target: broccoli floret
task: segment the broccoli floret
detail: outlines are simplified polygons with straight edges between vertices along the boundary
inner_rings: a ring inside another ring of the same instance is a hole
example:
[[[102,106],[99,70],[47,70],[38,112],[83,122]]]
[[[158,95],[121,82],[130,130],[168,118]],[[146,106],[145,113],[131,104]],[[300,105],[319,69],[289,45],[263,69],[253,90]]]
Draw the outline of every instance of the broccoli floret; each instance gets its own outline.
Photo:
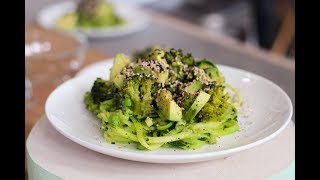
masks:
[[[165,50],[161,48],[157,48],[155,49],[154,49],[148,53],[148,55],[147,59],[150,60],[154,60],[159,62],[163,65],[161,66],[168,67],[168,64],[164,56],[165,54]]]
[[[195,64],[195,60],[191,53],[183,54],[183,51],[180,49],[175,49],[171,48],[170,50],[165,53],[164,57],[165,57],[169,64],[173,64],[176,63],[181,62],[188,65],[189,66],[193,66]]]
[[[97,104],[93,101],[92,94],[90,92],[86,92],[84,97],[84,101],[86,105],[86,108],[93,113],[97,115],[100,111],[99,108],[99,104]]]
[[[96,115],[100,113],[101,112],[112,112],[120,108],[120,96],[118,92],[117,94],[117,89],[114,87],[110,81],[106,81],[101,79],[102,78],[97,78],[90,92],[86,92],[85,97],[84,95],[84,100],[87,109]]]
[[[154,114],[154,109],[152,103],[153,105],[152,91],[155,86],[154,87],[154,82],[150,79],[145,78],[140,81],[138,78],[132,78],[134,79],[130,80],[126,83],[125,89],[126,95],[124,96],[130,97],[130,100],[126,100],[128,103],[125,104],[131,104],[130,107],[132,106],[133,107],[133,111],[134,113],[142,116],[145,117],[151,116],[151,114]]]
[[[141,60],[146,60],[150,59],[157,60],[166,60],[167,63],[173,65],[176,63],[181,62],[191,67],[191,66],[195,65],[195,60],[191,53],[183,54],[183,51],[180,49],[176,49],[172,48],[168,50],[160,47],[156,45],[152,45],[154,46],[150,46],[145,49],[141,51],[137,51],[133,54],[133,58],[136,62],[140,59]]]
[[[231,120],[231,119],[236,120],[237,116],[236,108],[234,106],[231,102],[230,98],[228,94],[229,93],[225,93],[225,87],[220,85],[216,86],[214,86],[209,90],[208,94],[212,95],[210,99],[198,114],[196,118],[198,119],[202,119],[210,121],[214,121]]]
[[[157,48],[153,49],[153,50],[149,52],[148,57],[148,59],[151,59],[161,61],[159,60],[164,59],[165,52],[164,49],[160,48]]]
[[[169,64],[173,64],[179,62],[181,62],[182,52],[182,50],[181,49],[177,50],[172,48],[170,50],[166,52],[164,56]]]
[[[182,56],[182,61],[183,63],[188,65],[189,66],[193,66],[195,64],[195,60],[191,53],[187,53],[187,54]]]
[[[136,63],[137,62],[140,60],[145,60],[149,58],[149,54],[156,49],[159,49],[160,47],[156,45],[154,45],[146,47],[144,50],[134,52],[133,55],[133,59]]]
[[[135,114],[140,114],[140,107],[141,103],[140,94],[139,88],[140,84],[139,80],[136,78],[133,79],[128,81],[127,82],[125,86],[124,91],[131,99],[133,103],[133,110]]]
[[[99,108],[101,112],[113,112],[117,110],[118,108],[119,110],[120,105],[119,100],[117,98],[113,98],[115,99],[112,99],[101,102]]]
[[[129,96],[126,94],[124,97],[123,101],[122,102],[122,106],[125,107],[132,107],[133,105],[133,103]]]
[[[185,82],[187,81],[187,77],[188,71],[192,68],[195,63],[195,59],[193,58],[192,54],[188,53],[187,54],[183,54],[183,51],[180,49],[174,49],[172,48],[166,52],[164,56],[168,63],[169,64],[171,65],[173,72],[174,70],[175,75],[172,74],[171,77],[174,82],[177,79],[183,82]]]
[[[95,81],[93,86],[91,90],[91,94],[94,102],[95,103],[97,104],[106,100],[108,100],[114,98],[118,98],[119,96],[119,95],[116,91],[115,85],[114,87],[112,83],[113,82],[102,80],[101,78],[97,78]]]

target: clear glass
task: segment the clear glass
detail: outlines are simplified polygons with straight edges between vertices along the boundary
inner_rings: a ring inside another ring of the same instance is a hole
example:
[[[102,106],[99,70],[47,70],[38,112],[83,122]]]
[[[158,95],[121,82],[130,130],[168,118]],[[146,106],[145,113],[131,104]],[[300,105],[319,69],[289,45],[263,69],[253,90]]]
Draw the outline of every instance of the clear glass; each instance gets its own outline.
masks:
[[[34,104],[37,100],[37,92],[34,88],[50,88],[52,89],[67,80],[73,77],[79,70],[84,60],[85,53],[87,46],[87,39],[83,35],[77,34],[68,34],[52,30],[30,27],[25,29],[25,64],[26,68],[25,87],[25,101],[27,109],[34,106]]]

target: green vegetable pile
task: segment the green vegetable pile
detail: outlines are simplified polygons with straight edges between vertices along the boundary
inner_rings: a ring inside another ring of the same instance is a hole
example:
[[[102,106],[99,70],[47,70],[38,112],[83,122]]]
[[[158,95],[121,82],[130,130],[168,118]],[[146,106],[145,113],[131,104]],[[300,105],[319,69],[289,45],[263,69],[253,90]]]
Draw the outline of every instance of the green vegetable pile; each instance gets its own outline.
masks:
[[[57,26],[63,29],[72,29],[77,27],[86,28],[93,28],[108,27],[121,25],[125,23],[124,19],[123,19],[117,15],[114,9],[112,4],[107,2],[103,0],[82,0],[78,5],[76,10],[77,11],[68,13],[61,17],[57,22]]]
[[[241,103],[241,97],[236,89],[226,84],[225,80],[218,68],[210,59],[203,59],[195,60],[193,56],[189,53],[183,53],[182,50],[170,49],[165,49],[158,47],[150,47],[143,51],[135,53],[130,63],[129,57],[123,54],[118,54],[115,56],[114,63],[110,73],[110,80],[105,80],[101,78],[96,79],[90,91],[85,94],[84,101],[88,110],[101,120],[101,127],[105,140],[111,143],[130,144],[136,144],[138,149],[154,150],[163,147],[173,147],[187,150],[192,149],[196,149],[208,144],[215,144],[217,137],[233,133],[239,130],[237,120],[238,108]],[[237,96],[237,102],[233,102],[228,89],[233,91]]]

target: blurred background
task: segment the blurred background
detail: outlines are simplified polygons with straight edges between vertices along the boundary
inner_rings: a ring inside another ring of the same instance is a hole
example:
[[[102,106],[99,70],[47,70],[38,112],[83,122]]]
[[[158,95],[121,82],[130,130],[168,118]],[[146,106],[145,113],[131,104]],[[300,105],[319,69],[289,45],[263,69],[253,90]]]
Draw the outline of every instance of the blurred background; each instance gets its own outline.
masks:
[[[249,44],[262,49],[284,56],[295,59],[295,34],[294,30],[295,22],[295,0],[160,0],[119,0],[120,2],[129,3],[169,15],[173,16],[188,22],[206,29],[220,36],[227,36],[245,44]],[[26,0],[26,23],[32,21],[36,16],[41,7],[56,2],[61,2],[61,0],[54,1],[48,0],[36,1],[38,0]]]
[[[284,56],[295,57],[295,35],[294,31],[295,21],[295,0],[162,0],[151,3],[147,6],[160,11],[175,16],[208,29],[209,30],[218,34],[231,37],[241,42],[250,44]]]

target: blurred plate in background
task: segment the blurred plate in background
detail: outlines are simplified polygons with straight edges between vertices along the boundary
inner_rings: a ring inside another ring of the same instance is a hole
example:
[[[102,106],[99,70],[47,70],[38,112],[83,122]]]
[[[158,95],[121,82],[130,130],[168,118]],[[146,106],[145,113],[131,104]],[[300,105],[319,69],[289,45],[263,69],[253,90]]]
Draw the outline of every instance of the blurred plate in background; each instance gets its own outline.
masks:
[[[149,20],[147,16],[139,11],[138,7],[135,6],[114,1],[110,1],[113,5],[117,14],[124,19],[127,23],[121,26],[106,27],[100,28],[77,28],[74,30],[67,30],[73,32],[79,32],[84,34],[88,37],[91,38],[114,37],[121,36],[133,33],[144,30],[149,24]],[[37,21],[42,27],[48,28],[59,29],[56,24],[57,20],[64,15],[71,12],[75,11],[77,5],[75,1],[67,1],[65,2],[57,3],[46,7],[40,11],[37,17]]]

